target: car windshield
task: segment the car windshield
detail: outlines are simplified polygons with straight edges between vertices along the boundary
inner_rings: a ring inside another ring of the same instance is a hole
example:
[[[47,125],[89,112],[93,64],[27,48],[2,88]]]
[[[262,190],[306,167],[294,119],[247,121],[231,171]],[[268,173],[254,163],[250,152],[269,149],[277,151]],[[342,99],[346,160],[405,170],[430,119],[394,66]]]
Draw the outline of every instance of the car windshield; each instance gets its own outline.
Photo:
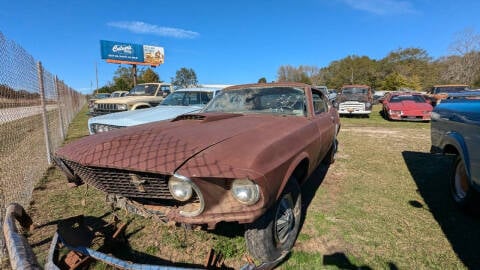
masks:
[[[443,93],[447,93],[460,92],[467,91],[468,89],[468,87],[464,86],[443,86],[441,87],[435,87],[434,92],[434,94]]]
[[[128,95],[132,96],[133,95],[144,95],[151,96],[155,95],[155,93],[157,89],[157,85],[153,84],[141,84],[134,87],[134,88],[130,90]]]
[[[342,94],[346,95],[359,94],[368,94],[368,88],[354,87],[349,87],[347,88],[343,88],[342,90]]]
[[[264,113],[267,114],[276,114],[289,115],[304,116],[306,115],[305,106],[305,97],[303,89],[288,87],[267,87],[265,88],[246,88],[235,90],[225,91],[215,97],[207,106],[204,110],[204,112],[224,112],[233,113],[256,114]]]
[[[110,94],[106,93],[99,93],[101,94],[97,94],[95,97],[95,98],[100,99],[106,98],[110,97]]]
[[[417,103],[424,103],[426,102],[424,98],[422,96],[418,95],[394,95],[396,96],[392,96],[390,100],[391,103],[397,103],[405,101],[413,101]]]
[[[177,91],[179,92],[174,92],[168,95],[160,104],[170,106],[192,106],[196,105],[199,106],[203,106],[211,100],[213,96],[213,92],[195,91]]]

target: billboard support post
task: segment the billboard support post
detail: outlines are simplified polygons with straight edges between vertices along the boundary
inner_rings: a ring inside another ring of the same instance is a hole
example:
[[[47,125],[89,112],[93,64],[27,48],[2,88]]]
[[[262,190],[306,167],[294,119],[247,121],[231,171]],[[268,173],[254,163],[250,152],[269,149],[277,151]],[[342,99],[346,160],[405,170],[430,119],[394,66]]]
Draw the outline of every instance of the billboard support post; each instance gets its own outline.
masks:
[[[133,79],[133,83],[135,87],[137,84],[137,66],[136,64],[132,64]]]

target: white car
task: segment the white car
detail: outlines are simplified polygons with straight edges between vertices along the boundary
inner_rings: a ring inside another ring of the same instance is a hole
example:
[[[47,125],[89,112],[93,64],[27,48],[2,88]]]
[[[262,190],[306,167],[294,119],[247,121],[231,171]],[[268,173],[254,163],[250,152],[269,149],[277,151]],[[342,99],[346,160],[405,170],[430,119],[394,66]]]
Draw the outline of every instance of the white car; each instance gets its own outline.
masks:
[[[158,106],[151,108],[114,113],[99,116],[88,119],[88,126],[90,134],[94,134],[108,131],[115,129],[131,126],[143,124],[151,122],[172,119],[179,115],[189,113],[196,112],[200,110],[215,96],[221,91],[221,88],[189,88],[185,89],[179,89],[167,96]]]

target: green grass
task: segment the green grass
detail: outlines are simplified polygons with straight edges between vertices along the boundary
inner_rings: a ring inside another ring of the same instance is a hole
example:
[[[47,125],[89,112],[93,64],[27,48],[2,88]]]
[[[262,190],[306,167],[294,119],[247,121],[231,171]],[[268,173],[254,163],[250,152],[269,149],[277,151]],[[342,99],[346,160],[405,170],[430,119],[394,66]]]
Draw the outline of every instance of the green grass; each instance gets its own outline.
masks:
[[[479,220],[466,216],[454,208],[448,197],[448,172],[449,160],[429,154],[430,142],[430,123],[390,122],[380,117],[378,104],[369,118],[341,117],[342,128],[338,138],[340,143],[336,162],[327,169],[319,168],[310,179],[310,183],[318,183],[303,198],[308,207],[302,229],[294,248],[288,259],[280,265],[279,269],[461,269],[480,267],[476,246],[480,240]],[[224,225],[214,231],[188,230],[126,213],[122,210],[112,213],[105,201],[102,193],[90,187],[67,188],[65,176],[53,168],[37,187],[29,210],[35,222],[42,226],[29,236],[40,261],[44,261],[50,238],[55,230],[55,222],[67,217],[83,214],[98,224],[105,224],[111,221],[114,214],[124,221],[129,222],[126,232],[129,243],[115,255],[123,259],[137,262],[158,264],[167,261],[182,262],[197,265],[203,264],[210,249],[222,252],[226,258],[224,263],[237,269],[245,263],[246,250],[241,228]],[[67,142],[89,134],[86,128],[86,110],[84,109],[70,126]],[[94,269],[105,269],[97,264]]]

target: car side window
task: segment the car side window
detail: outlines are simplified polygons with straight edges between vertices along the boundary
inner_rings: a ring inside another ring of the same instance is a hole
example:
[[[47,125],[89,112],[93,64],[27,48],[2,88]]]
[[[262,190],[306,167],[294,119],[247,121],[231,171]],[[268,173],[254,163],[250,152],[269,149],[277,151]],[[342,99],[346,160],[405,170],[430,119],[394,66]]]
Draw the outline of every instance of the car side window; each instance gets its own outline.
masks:
[[[202,104],[202,102],[200,100],[200,94],[202,93],[195,92],[191,92],[186,95],[186,100],[185,105],[195,105]]]
[[[316,114],[318,114],[329,111],[328,110],[328,106],[321,93],[317,91],[313,90],[312,91],[313,105],[315,115]]]
[[[211,99],[213,94],[212,93],[202,92],[201,93],[201,103],[203,104],[207,104]]]

